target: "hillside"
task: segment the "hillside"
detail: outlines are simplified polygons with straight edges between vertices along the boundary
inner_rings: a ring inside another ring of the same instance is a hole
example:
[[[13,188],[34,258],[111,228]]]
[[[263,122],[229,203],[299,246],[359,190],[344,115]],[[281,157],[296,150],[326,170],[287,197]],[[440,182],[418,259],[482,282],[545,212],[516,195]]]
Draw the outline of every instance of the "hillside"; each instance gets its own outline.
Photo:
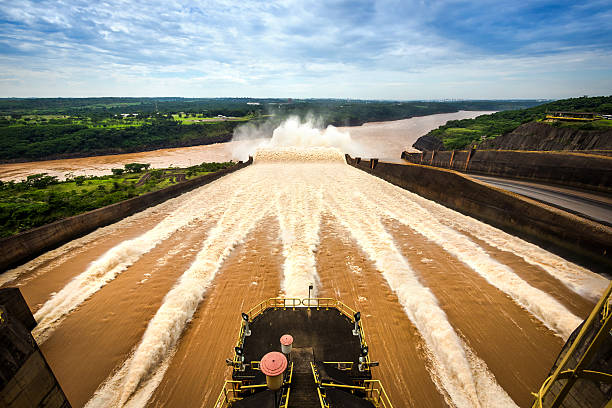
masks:
[[[520,126],[529,122],[540,121],[545,118],[546,112],[551,111],[573,111],[596,112],[602,114],[612,114],[612,96],[604,96],[600,97],[584,97],[561,100],[525,109],[499,112],[493,114],[480,116],[474,119],[468,119],[448,122],[443,126],[430,132],[417,140],[413,147],[420,150],[444,150],[461,149],[476,143],[487,143],[496,138],[514,131]],[[586,132],[595,131],[604,131],[612,128],[612,121],[598,121],[584,124],[555,124],[556,127],[572,129]]]
[[[612,121],[607,121],[611,123],[607,130],[588,130],[580,129],[564,126],[555,126],[550,124],[539,122],[532,122],[521,125],[513,131],[502,136],[485,140],[478,145],[478,149],[513,150],[532,150],[545,151],[568,150],[612,150]]]

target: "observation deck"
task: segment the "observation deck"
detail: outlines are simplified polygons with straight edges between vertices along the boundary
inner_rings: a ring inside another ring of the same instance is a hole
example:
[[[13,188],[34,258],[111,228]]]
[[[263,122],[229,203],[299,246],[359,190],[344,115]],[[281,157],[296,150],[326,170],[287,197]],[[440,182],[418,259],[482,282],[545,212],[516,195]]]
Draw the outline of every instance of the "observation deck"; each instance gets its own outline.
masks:
[[[232,368],[232,380],[226,380],[214,408],[233,407],[283,407],[321,408],[332,407],[393,407],[380,381],[372,379],[371,369],[379,364],[371,361],[360,314],[338,300],[327,298],[269,298],[242,315],[242,320],[233,358],[226,361]],[[278,390],[270,389],[262,362],[267,353],[282,351],[287,360],[287,367],[282,376],[282,384]],[[291,338],[293,342],[288,348],[279,341],[280,337]]]

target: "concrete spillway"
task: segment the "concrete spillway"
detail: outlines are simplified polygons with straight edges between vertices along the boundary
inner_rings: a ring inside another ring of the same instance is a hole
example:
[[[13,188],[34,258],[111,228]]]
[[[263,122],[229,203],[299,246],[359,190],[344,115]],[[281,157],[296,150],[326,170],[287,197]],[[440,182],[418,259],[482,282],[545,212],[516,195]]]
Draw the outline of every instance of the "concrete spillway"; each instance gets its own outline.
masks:
[[[310,282],[319,296],[334,296],[362,311],[374,358],[381,361],[380,374],[396,406],[440,406],[475,407],[527,405],[567,337],[587,314],[607,284],[607,280],[540,248],[348,166],[339,150],[318,148],[306,151],[288,148],[261,151],[253,165],[54,250],[0,277],[3,285],[19,285],[39,324],[34,333],[73,406],[211,406],[225,377],[224,360],[231,353],[241,312],[264,298],[283,294],[290,297],[307,297]]]

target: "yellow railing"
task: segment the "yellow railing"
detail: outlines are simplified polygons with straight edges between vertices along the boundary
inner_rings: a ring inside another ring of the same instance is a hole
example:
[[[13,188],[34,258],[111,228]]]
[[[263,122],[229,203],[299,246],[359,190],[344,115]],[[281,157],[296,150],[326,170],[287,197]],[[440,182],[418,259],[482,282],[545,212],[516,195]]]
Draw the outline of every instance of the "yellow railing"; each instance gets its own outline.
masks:
[[[261,302],[252,308],[246,313],[249,322],[269,309],[295,309],[299,307],[322,309],[334,308],[354,323],[356,311],[339,300],[331,298],[270,298]],[[242,390],[259,387],[264,385],[240,386],[240,381],[226,381],[214,408],[225,408],[232,402],[238,400],[237,394]],[[383,398],[383,404],[375,406],[384,408],[391,407],[381,383],[376,380],[371,384],[378,383],[382,392],[377,388],[371,388],[372,401]],[[247,322],[242,320],[236,347],[240,348],[244,346],[245,333]],[[361,348],[367,347],[363,323],[360,319],[358,326]],[[328,362],[332,364],[338,364],[339,369],[349,370],[353,368],[354,362]],[[232,364],[234,370],[238,369],[246,362],[241,361],[241,357],[235,353]],[[370,370],[371,363],[370,356],[366,354],[362,368],[366,371]],[[323,408],[330,407],[325,401],[325,395],[319,392],[320,401]],[[249,361],[251,369],[259,370],[259,361]],[[315,369],[313,365],[313,373],[316,383],[320,385]],[[290,388],[288,388],[284,406],[287,406]],[[293,365],[291,363],[291,379]],[[358,388],[363,390],[363,386]]]
[[[293,362],[290,363],[289,379],[283,383],[286,385],[289,385],[289,387],[283,388],[283,393],[281,397],[281,402],[280,407],[283,408],[287,408],[288,406],[291,387],[293,368]]]
[[[326,401],[325,395],[321,388],[321,383],[320,376],[313,362],[310,363],[313,376],[313,379],[316,385],[317,392],[321,408],[329,408],[329,404]]]
[[[316,385],[321,385],[321,382],[319,374],[313,362],[310,362],[312,372],[314,381]]]
[[[364,386],[356,385],[348,385],[328,383],[322,382],[314,363],[310,363],[314,381],[317,387],[320,403],[322,408],[326,408],[330,406],[325,402],[325,395],[320,392],[320,387],[329,387],[340,388],[365,392],[367,400],[373,403],[376,408],[394,408],[380,380],[364,380]]]
[[[264,300],[252,308],[246,313],[250,321],[268,309],[287,309],[289,308],[294,310],[298,307],[315,308],[318,310],[322,308],[327,309],[334,308],[352,321],[354,321],[355,310],[338,300],[333,298],[282,298],[278,297]],[[235,347],[242,348],[244,343],[246,323],[243,319],[240,327],[238,339]],[[363,327],[363,321],[359,321],[359,327],[360,339],[362,348],[367,346],[365,339],[365,333]],[[239,358],[235,353],[233,360],[233,369],[239,369],[242,363]],[[368,354],[365,358],[364,370],[369,370],[371,361]],[[258,369],[252,365],[252,369]]]
[[[239,395],[243,392],[260,388],[266,388],[268,384],[261,384],[243,385],[241,381],[226,380],[214,406],[214,408],[225,408],[230,407],[232,403],[242,399]],[[283,393],[281,397],[281,408],[287,408],[289,400],[290,391],[290,387],[292,379],[293,369],[293,362],[290,362],[289,369],[288,380],[283,382]],[[289,388],[284,386],[289,385]]]
[[[366,389],[364,386],[352,385],[348,385],[332,383],[326,383],[322,382],[321,385],[325,387],[329,387],[345,389],[352,390],[366,391]]]
[[[379,380],[365,380],[364,383],[366,387],[366,393],[367,399],[371,401],[377,408],[392,408],[393,406],[382,384]]]
[[[546,119],[568,120],[577,121],[593,121],[599,119],[598,117],[586,118],[577,117],[569,116],[560,116],[546,115]]]
[[[327,403],[325,399],[325,395],[324,395],[319,387],[317,387],[317,391],[321,408],[328,408],[330,407],[328,403]]]
[[[236,401],[240,399],[237,395],[241,387],[241,381],[236,381],[226,380],[214,406],[214,408],[224,408],[229,407],[231,403]]]
[[[562,388],[551,403],[550,407],[556,407],[561,404],[578,378],[589,378],[608,383],[612,383],[612,375],[605,373],[590,370],[586,370],[582,367],[587,364],[597,349],[598,344],[608,335],[612,328],[612,321],[610,313],[610,304],[612,292],[612,281],[601,298],[583,325],[581,329],[552,375],[545,380],[537,393],[531,393],[535,398],[532,408],[544,408],[543,399],[550,390],[553,383],[558,380],[567,379]],[[571,358],[585,336],[600,314],[602,316],[600,320],[603,324],[591,341],[583,355],[579,356],[577,364],[572,368],[566,367]]]
[[[332,308],[336,308],[342,314],[354,322],[356,311],[337,299],[329,298],[307,298],[302,300],[302,304],[307,307],[315,307],[318,309],[323,308],[327,309]],[[365,332],[363,326],[363,320],[360,320],[359,325],[358,324],[360,334],[361,348],[367,347],[367,343],[365,339]],[[371,361],[368,354],[365,358],[364,370],[369,370]]]
[[[602,322],[606,320],[609,316],[612,309],[612,297],[609,296],[608,298],[604,303],[602,308],[600,321]]]

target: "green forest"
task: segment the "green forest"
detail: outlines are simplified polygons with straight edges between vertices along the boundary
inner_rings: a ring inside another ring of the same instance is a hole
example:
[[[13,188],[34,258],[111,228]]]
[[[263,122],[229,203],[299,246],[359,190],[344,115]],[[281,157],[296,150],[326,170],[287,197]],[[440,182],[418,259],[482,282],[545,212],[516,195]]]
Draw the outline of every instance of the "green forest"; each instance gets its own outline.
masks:
[[[0,238],[7,237],[57,220],[75,215],[166,187],[181,181],[213,172],[232,166],[235,163],[228,162],[224,163],[204,163],[186,168],[150,169],[147,163],[129,163],[120,169],[113,169],[111,175],[97,177],[71,176],[61,182],[55,177],[44,174],[35,174],[20,182],[0,182]]]
[[[72,154],[84,156],[100,154],[131,152],[160,148],[196,145],[230,141],[234,128],[241,122],[228,121],[202,124],[182,125],[177,121],[164,119],[154,121],[137,126],[102,128],[91,127],[81,124],[47,124],[0,126],[0,160],[21,159],[39,159],[62,155],[68,157]]]
[[[593,112],[600,114],[612,114],[612,96],[605,96],[601,97],[585,97],[566,99],[548,103],[525,109],[503,111],[488,115],[483,115],[473,119],[468,119],[451,121],[427,134],[442,140],[445,149],[451,150],[464,148],[475,142],[479,142],[484,139],[494,138],[510,132],[522,124],[534,121],[544,120],[547,112],[560,111],[570,111]],[[553,126],[567,126],[587,130],[608,129],[612,128],[612,120],[601,120],[587,123],[554,123]]]
[[[301,100],[279,99],[217,98],[200,99],[182,98],[38,98],[26,99],[6,98],[0,100],[0,161],[23,160],[34,160],[142,151],[160,148],[197,145],[229,141],[236,126],[249,121],[270,121],[278,123],[290,115],[305,117],[312,115],[322,120],[323,125],[357,125],[371,121],[393,120],[440,113],[448,113],[460,110],[497,110],[520,109],[537,105],[542,102],[532,100],[518,101],[465,101],[431,102],[371,101],[336,99],[307,99]]]

